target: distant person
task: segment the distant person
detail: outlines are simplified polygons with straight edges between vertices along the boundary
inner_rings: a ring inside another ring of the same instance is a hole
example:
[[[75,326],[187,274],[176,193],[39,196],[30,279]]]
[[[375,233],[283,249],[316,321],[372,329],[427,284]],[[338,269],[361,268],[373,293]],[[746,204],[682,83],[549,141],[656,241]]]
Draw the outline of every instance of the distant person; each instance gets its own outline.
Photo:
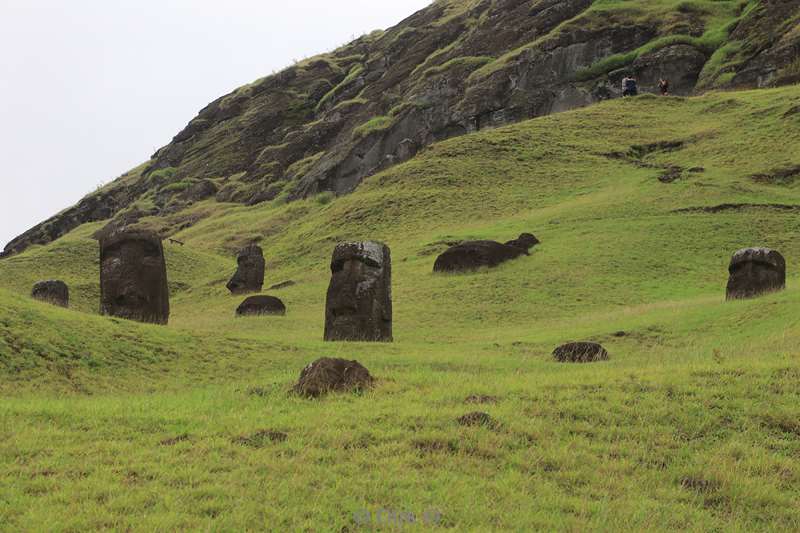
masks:
[[[626,76],[622,81],[623,97],[634,96],[638,96],[638,87],[637,82],[635,78],[631,76]]]
[[[662,96],[665,96],[669,95],[669,81],[666,79],[662,78],[659,82],[658,87]]]

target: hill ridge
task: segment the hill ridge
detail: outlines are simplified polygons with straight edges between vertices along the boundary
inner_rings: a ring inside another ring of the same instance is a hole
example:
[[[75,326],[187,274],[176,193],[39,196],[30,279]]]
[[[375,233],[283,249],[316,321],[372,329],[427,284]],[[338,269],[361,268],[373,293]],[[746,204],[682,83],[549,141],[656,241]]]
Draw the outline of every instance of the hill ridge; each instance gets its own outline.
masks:
[[[290,201],[323,193],[348,194],[369,175],[410,158],[420,150],[438,140],[580,106],[619,95],[619,79],[628,71],[636,72],[645,90],[666,75],[676,95],[711,89],[771,86],[794,82],[798,77],[800,1],[686,1],[492,0],[439,0],[388,30],[367,35],[332,52],[310,58],[279,73],[240,88],[212,102],[149,161],[11,241],[1,256],[17,254],[32,244],[48,243],[83,223],[113,219],[116,226],[136,224],[142,218],[157,216],[173,219],[199,201],[214,197],[219,202],[249,204]],[[197,217],[181,217],[178,227],[189,227]]]

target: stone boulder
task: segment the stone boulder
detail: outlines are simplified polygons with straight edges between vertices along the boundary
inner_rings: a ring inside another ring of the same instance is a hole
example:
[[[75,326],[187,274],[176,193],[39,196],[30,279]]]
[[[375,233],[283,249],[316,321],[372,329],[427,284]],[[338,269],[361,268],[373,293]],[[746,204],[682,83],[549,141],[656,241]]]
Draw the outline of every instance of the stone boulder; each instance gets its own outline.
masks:
[[[591,342],[573,342],[558,347],[553,351],[553,356],[557,361],[562,362],[585,363],[599,361],[604,361],[609,359],[609,354],[600,344]]]
[[[55,305],[67,308],[69,307],[69,292],[68,287],[63,281],[57,280],[49,280],[47,281],[41,281],[35,284],[32,289],[31,296],[35,299]]]
[[[258,246],[254,245],[250,245],[239,251],[237,255],[237,270],[226,286],[232,294],[242,294],[262,291],[265,269],[265,262],[262,249]]]
[[[732,257],[729,267],[729,277],[726,294],[727,300],[751,298],[767,293],[785,289],[786,277],[786,265],[785,260],[779,252],[766,248],[748,248],[737,251]]]
[[[670,94],[678,96],[687,96],[693,93],[700,74],[708,58],[703,52],[692,46],[683,44],[669,46],[641,55],[629,67],[623,68],[622,72],[632,72],[638,81],[640,92],[659,93],[658,83],[661,78],[667,79],[670,83]]]
[[[333,358],[321,358],[306,366],[301,372],[299,380],[293,389],[296,394],[311,398],[317,398],[329,392],[357,392],[365,390],[371,387],[373,383],[373,379],[368,370],[357,361],[351,361]]]
[[[434,266],[434,272],[462,272],[473,271],[483,267],[495,267],[507,261],[529,254],[529,250],[539,242],[535,235],[524,233],[518,238],[504,244],[494,241],[483,240],[479,241],[468,241],[449,248],[436,259]]]
[[[286,312],[286,308],[282,301],[276,297],[263,295],[249,297],[236,309],[236,316],[284,315]]]
[[[392,342],[392,334],[391,258],[389,248],[385,244],[373,241],[340,243],[334,250],[331,262],[331,280],[327,291],[324,340],[329,341],[357,341]]]
[[[161,240],[154,232],[123,230],[103,236],[100,240],[100,272],[101,314],[150,323],[167,324],[169,316],[169,294],[165,259]]]

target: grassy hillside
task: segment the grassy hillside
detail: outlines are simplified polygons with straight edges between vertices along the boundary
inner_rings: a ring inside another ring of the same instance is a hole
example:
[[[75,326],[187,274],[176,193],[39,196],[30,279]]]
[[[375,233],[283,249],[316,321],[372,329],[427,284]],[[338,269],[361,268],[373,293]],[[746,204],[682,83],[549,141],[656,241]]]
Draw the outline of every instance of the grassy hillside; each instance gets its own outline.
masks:
[[[102,224],[83,225],[58,241],[0,261],[0,519],[10,529],[254,529],[356,531],[367,528],[353,514],[384,509],[440,516],[435,528],[458,530],[648,529],[793,530],[800,528],[800,354],[800,200],[800,86],[775,90],[712,94],[694,99],[642,97],[616,101],[438,143],[408,162],[371,177],[352,195],[334,199],[324,195],[288,204],[276,202],[250,207],[206,201],[191,208],[211,215],[175,236],[186,245],[166,244],[172,302],[172,322],[165,329],[97,316],[97,244],[90,237]],[[322,343],[329,254],[337,240],[358,238],[382,239],[393,248],[394,344]],[[290,279],[298,284],[275,292],[289,307],[286,318],[235,319],[232,313],[242,298],[228,296],[224,284],[235,268],[233,250],[255,239],[266,250],[267,286]],[[779,249],[789,264],[788,291],[750,301],[724,302],[727,263],[736,249],[754,244]],[[529,230],[543,241],[533,255],[471,275],[433,275],[433,260],[449,241],[476,237],[507,240]],[[378,379],[377,388],[361,396],[337,395],[313,402],[286,395],[304,365],[322,355],[359,359]],[[612,355],[607,363],[563,366],[550,360],[553,347],[569,340],[600,340]],[[55,309],[27,298],[33,281],[62,277],[71,286],[74,310]],[[454,419],[473,410],[488,411],[501,425],[496,429],[460,427]],[[492,401],[478,405],[465,401],[476,394]],[[287,439],[270,439],[262,430],[283,432]]]
[[[621,79],[634,74],[641,92],[657,93],[659,80],[668,79],[674,96],[696,95],[708,90],[779,87],[800,81],[800,2],[789,0],[438,0],[385,31],[374,31],[327,53],[316,55],[238,88],[206,105],[174,138],[143,163],[7,243],[0,257],[15,255],[34,245],[48,244],[84,224],[104,220],[127,226],[146,216],[162,216],[162,237],[191,226],[207,213],[196,210],[196,203],[208,199],[249,206],[308,198],[319,193],[342,195],[354,191],[366,178],[405,161],[434,142],[584,106],[621,96]]]

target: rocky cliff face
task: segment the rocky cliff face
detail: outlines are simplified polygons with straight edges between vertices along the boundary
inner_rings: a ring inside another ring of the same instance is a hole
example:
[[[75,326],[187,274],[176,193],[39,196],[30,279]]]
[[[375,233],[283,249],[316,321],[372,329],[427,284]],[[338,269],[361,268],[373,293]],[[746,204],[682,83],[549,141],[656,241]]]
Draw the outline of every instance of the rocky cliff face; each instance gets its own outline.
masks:
[[[620,95],[620,81],[628,72],[638,76],[642,90],[653,92],[660,76],[670,78],[673,94],[684,95],[711,88],[760,87],[793,82],[799,78],[800,0],[705,0],[654,3],[644,0],[604,3],[587,0],[440,0],[390,29],[369,34],[337,50],[307,60],[241,88],[207,105],[170,143],[154,154],[149,162],[9,243],[4,254],[15,254],[32,244],[49,242],[82,223],[113,218],[112,226],[131,225],[146,217],[175,217],[195,202],[211,198],[219,202],[254,204],[271,201],[289,201],[326,191],[341,195],[352,191],[365,177],[414,156],[417,151],[440,139],[586,105]],[[192,222],[185,216],[181,224],[164,224],[166,235]]]

